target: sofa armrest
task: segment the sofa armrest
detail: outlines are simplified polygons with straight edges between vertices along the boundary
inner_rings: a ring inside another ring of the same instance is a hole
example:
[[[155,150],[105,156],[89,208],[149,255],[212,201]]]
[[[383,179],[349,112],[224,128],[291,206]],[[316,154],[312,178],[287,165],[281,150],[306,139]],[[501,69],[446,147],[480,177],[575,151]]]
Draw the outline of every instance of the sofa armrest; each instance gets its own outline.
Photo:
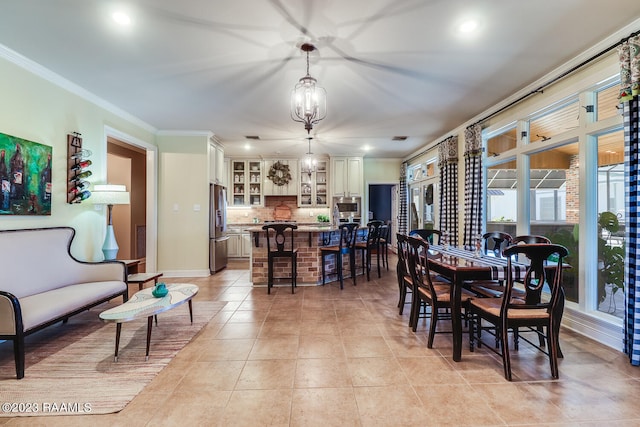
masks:
[[[8,292],[0,291],[0,336],[18,335],[18,332],[22,333],[23,329],[21,308],[18,299],[12,294]]]

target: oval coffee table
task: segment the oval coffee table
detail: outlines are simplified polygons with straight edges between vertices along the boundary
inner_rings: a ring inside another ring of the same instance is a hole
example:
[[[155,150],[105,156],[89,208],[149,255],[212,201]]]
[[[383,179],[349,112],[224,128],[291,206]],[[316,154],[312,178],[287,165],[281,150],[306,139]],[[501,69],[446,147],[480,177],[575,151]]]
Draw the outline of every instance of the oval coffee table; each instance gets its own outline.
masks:
[[[153,319],[155,317],[157,322],[157,314],[164,312],[182,304],[188,301],[191,324],[193,323],[192,298],[197,294],[199,289],[197,285],[180,283],[167,284],[168,294],[161,298],[157,298],[152,295],[153,287],[144,289],[136,293],[125,303],[102,312],[98,315],[104,322],[116,322],[116,331],[115,354],[114,359],[117,363],[120,337],[122,323],[138,319],[143,317],[147,317],[146,360],[148,360]]]

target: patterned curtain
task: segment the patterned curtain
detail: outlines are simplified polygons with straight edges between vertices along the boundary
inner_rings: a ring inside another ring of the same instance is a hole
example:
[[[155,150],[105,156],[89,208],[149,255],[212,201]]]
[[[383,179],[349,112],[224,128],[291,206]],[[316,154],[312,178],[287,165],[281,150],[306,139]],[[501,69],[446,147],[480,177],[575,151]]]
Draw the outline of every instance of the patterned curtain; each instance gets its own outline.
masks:
[[[458,238],[458,204],[457,199],[458,177],[458,145],[457,136],[453,136],[446,139],[439,144],[440,189],[440,231],[449,231],[449,242],[453,244],[457,244]]]
[[[625,176],[629,178],[625,180],[626,242],[625,283],[625,304],[626,308],[624,326],[624,350],[630,359],[631,365],[640,366],[640,261],[637,257],[640,253],[640,242],[638,238],[639,227],[638,216],[638,199],[640,195],[638,188],[639,168],[638,161],[640,153],[639,118],[640,70],[640,36],[630,38],[619,46],[618,50],[621,72],[621,86],[620,99],[623,103],[624,113],[624,137],[625,141],[624,160]]]
[[[482,228],[482,143],[481,126],[478,124],[466,128],[465,133],[465,194],[464,245],[473,246],[475,236],[481,233]]]
[[[402,162],[400,170],[398,200],[399,205],[398,214],[398,232],[402,234],[406,234],[408,232],[407,228],[408,216],[408,207],[409,201],[407,195],[407,183],[406,179],[407,171],[407,162]]]

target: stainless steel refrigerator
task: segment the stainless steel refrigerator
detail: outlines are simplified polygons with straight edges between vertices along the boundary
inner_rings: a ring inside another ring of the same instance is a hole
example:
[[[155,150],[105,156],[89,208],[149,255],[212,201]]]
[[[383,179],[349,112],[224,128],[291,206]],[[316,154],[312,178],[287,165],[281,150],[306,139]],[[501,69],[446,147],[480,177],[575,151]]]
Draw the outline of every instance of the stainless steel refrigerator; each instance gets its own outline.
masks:
[[[227,227],[226,206],[226,187],[215,184],[210,184],[210,198],[209,221],[210,250],[209,259],[210,272],[213,274],[227,266],[227,260],[228,256],[227,247],[229,237],[226,234]]]

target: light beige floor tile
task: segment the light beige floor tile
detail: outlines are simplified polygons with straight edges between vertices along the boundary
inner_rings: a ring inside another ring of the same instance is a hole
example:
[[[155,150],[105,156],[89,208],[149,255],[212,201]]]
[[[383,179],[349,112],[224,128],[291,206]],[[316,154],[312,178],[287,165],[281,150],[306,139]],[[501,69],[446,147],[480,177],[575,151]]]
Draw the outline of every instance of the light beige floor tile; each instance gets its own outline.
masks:
[[[347,362],[353,385],[357,387],[370,386],[403,385],[408,384],[408,380],[401,368],[396,358],[392,358],[365,357],[363,358],[349,358]]]
[[[245,362],[241,361],[217,361],[213,362],[196,362],[187,372],[176,388],[174,392],[186,392],[193,389],[222,390],[233,390],[237,382]]]
[[[300,389],[294,390],[291,413],[291,426],[320,427],[329,427],[333,426],[338,427],[360,426],[359,415],[354,393],[351,388],[322,388],[320,389]]]
[[[246,362],[235,388],[237,390],[257,390],[280,389],[292,389],[296,367],[296,360],[251,360]]]
[[[409,385],[404,386],[370,387],[354,387],[354,391],[362,426],[412,426],[427,425],[429,417],[422,404],[415,392]]]
[[[299,344],[299,337],[295,335],[283,335],[256,339],[250,354],[249,355],[249,360],[270,359],[294,359],[297,357]]]
[[[209,341],[207,346],[203,348],[199,361],[233,360],[247,360],[255,341],[254,339],[218,339]]]
[[[379,336],[343,336],[342,338],[346,354],[346,356],[350,358],[365,357],[389,357],[393,356],[391,350],[383,337]]]
[[[292,394],[292,390],[239,390],[233,392],[228,405],[226,407],[218,425],[223,426],[245,427],[266,426],[288,426],[290,421]]]
[[[262,327],[262,323],[226,323],[220,330],[216,336],[217,339],[246,339],[257,338],[258,335]]]
[[[344,357],[345,353],[342,341],[339,336],[327,335],[304,335],[300,337],[300,343],[297,356],[299,358],[329,358]]]
[[[298,359],[296,368],[294,386],[296,388],[339,388],[352,386],[351,376],[345,358],[338,358],[328,359]]]

